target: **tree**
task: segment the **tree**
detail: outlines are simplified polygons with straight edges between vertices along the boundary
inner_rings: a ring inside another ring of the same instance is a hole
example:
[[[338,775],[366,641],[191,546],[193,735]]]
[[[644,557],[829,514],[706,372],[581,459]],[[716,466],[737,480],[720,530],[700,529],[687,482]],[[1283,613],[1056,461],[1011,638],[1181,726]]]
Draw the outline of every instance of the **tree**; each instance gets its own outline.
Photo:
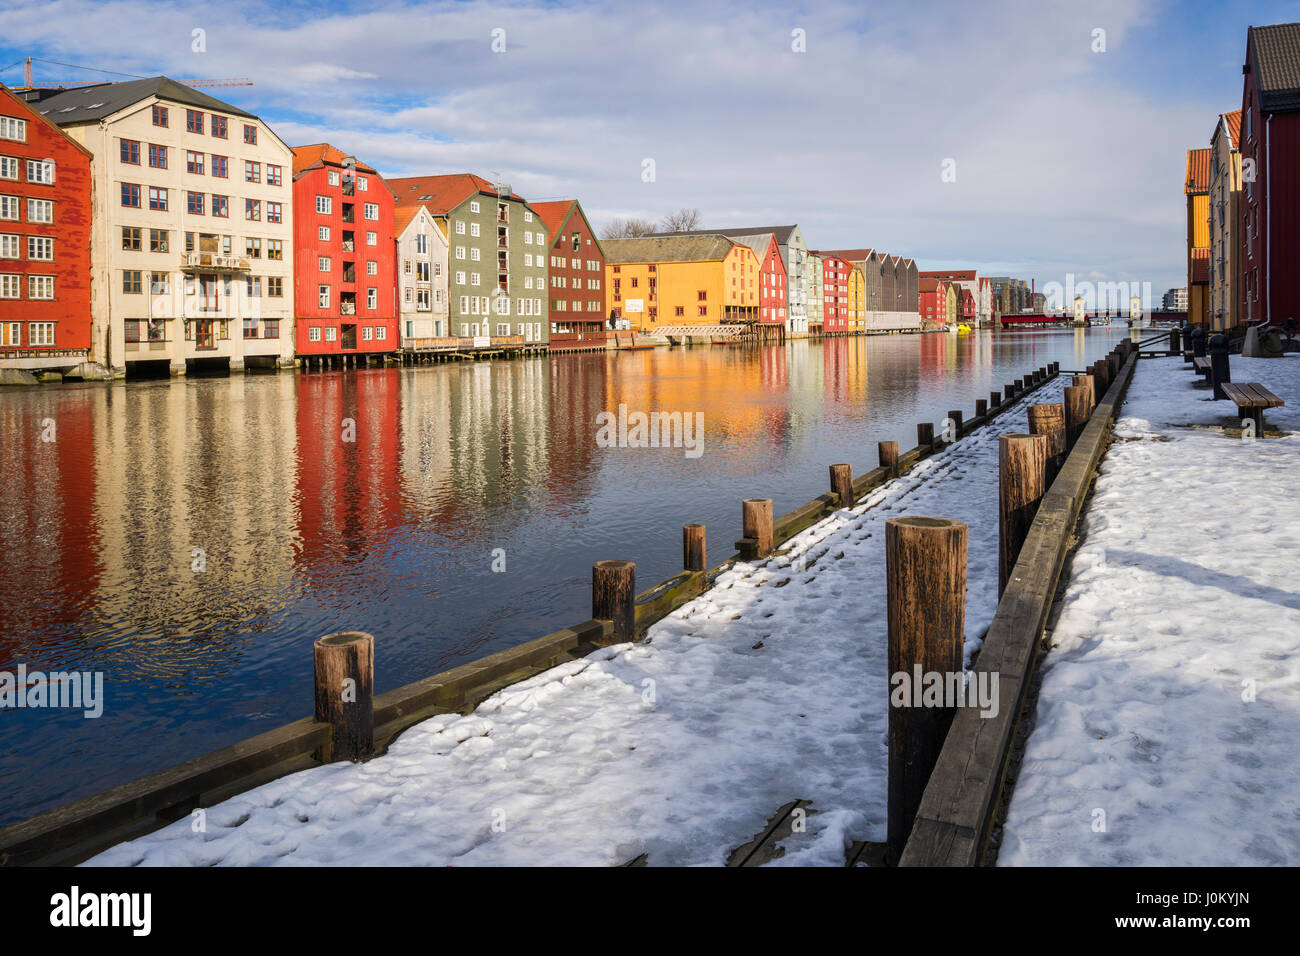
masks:
[[[635,238],[650,235],[656,231],[655,223],[641,218],[632,217],[628,218],[616,218],[603,228],[600,238],[607,239]]]
[[[683,208],[665,216],[662,221],[662,231],[671,232],[685,232],[699,229],[701,225],[701,213],[699,209],[693,208]]]

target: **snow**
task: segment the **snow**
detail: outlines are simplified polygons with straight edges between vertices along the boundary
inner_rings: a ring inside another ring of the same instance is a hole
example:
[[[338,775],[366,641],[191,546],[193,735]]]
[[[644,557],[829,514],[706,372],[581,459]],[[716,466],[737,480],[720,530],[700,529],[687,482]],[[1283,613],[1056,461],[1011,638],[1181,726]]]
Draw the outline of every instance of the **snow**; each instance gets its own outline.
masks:
[[[650,865],[721,865],[733,849],[756,836],[780,806],[799,798],[811,800],[806,830],[784,841],[785,854],[771,865],[842,865],[851,842],[886,838],[887,705],[884,520],[905,514],[953,517],[970,525],[966,625],[967,660],[986,630],[995,609],[997,573],[997,436],[1028,428],[1023,404],[878,490],[850,511],[840,510],[793,539],[781,556],[733,567],[710,590],[652,627],[643,643],[606,648],[498,692],[470,714],[432,717],[401,734],[385,755],[365,763],[325,765],[271,782],[207,810],[202,830],[192,817],[98,855],[89,865],[606,865],[626,863],[644,853]],[[1060,401],[1062,383],[1057,379],[1036,393],[1034,401]]]
[[[1288,435],[1243,442],[1234,405],[1192,385],[1197,377],[1177,358],[1141,361],[1101,469],[1044,669],[1035,722],[1008,813],[998,865],[1300,865],[1300,799],[1294,782],[1300,777],[1300,525],[1292,483],[1300,469],[1300,355],[1274,359],[1231,358],[1234,381],[1261,383],[1288,403],[1265,412],[1266,426]]]

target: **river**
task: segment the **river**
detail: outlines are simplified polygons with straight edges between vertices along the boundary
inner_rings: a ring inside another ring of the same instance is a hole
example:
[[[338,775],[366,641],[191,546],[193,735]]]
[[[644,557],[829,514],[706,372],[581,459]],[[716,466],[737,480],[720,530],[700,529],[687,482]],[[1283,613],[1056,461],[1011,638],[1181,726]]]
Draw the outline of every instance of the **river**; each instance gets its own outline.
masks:
[[[13,708],[0,712],[0,824],[12,822],[305,716],[312,711],[312,641],[331,630],[365,630],[375,636],[377,693],[590,617],[590,564],[609,557],[633,559],[640,590],[680,569],[682,523],[707,523],[711,564],[734,552],[743,497],[772,497],[778,515],[828,490],[827,465],[849,461],[858,475],[875,465],[878,440],[914,446],[917,421],[939,422],[949,408],[972,414],[975,400],[1049,361],[1078,370],[1108,352],[1127,328],[1004,333],[900,335],[793,342],[782,346],[719,346],[310,374],[281,373],[0,390],[0,671],[101,671],[104,713],[88,720],[81,710]],[[622,404],[630,411],[703,413],[703,449],[600,447],[595,417]]]

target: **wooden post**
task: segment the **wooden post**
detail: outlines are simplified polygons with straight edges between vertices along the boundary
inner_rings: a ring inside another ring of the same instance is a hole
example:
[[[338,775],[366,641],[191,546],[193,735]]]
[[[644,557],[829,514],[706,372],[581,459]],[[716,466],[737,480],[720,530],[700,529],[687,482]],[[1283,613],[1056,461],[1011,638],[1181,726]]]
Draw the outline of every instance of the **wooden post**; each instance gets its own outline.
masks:
[[[976,400],[976,417],[983,417],[987,416],[988,408],[988,400],[981,398]]]
[[[614,624],[613,644],[635,641],[635,562],[623,560],[607,560],[594,563],[592,570],[592,618],[599,620],[612,620]]]
[[[692,572],[701,572],[706,570],[706,525],[697,523],[683,526],[683,569]]]
[[[938,674],[946,685],[949,676],[962,674],[968,526],[960,521],[928,517],[901,517],[885,521],[889,681],[887,842],[891,858],[896,862],[911,831],[920,802],[955,713],[955,707],[921,706],[921,688],[914,685],[921,675]]]
[[[996,391],[991,391],[989,397],[989,407],[995,409],[1001,405],[1001,393]]]
[[[1087,395],[1087,409],[1086,414],[1089,418],[1096,403],[1095,398],[1096,394],[1094,377],[1090,374],[1072,376],[1072,385],[1075,387],[1080,387],[1084,389]]]
[[[844,508],[853,507],[854,499],[852,469],[850,464],[833,464],[829,466],[830,480],[830,490],[839,496],[839,507]]]
[[[773,503],[771,499],[762,499],[755,498],[742,500],[742,519],[743,537],[756,540],[755,557],[765,557],[771,554],[773,549]]]
[[[1011,402],[1015,397],[1017,390],[1015,383],[1008,383],[1004,385],[1004,390],[1003,394],[1005,395],[1008,402]]]
[[[1090,404],[1091,390],[1083,385],[1066,386],[1064,393],[1064,405],[1067,448],[1072,449],[1089,420],[1091,412]]]
[[[1003,593],[1044,491],[1045,469],[1047,457],[1047,438],[1041,435],[1003,434],[999,440],[999,597]]]
[[[330,742],[322,746],[317,755],[322,762],[367,760],[374,752],[373,690],[373,635],[361,632],[338,632],[321,637],[313,644],[315,719],[332,727]]]
[[[929,422],[926,422],[917,424],[917,436],[918,448],[925,452],[933,449],[934,440],[933,433],[933,424]]]
[[[1040,383],[1045,382],[1049,376],[1049,372],[1047,367],[1041,367],[1038,371],[1039,375],[1038,379]]]
[[[947,417],[953,422],[953,439],[954,441],[960,438],[963,432],[962,425],[962,412],[959,410],[948,410]]]
[[[1029,406],[1028,411],[1029,430],[1031,434],[1042,435],[1048,439],[1045,479],[1045,487],[1050,486],[1063,463],[1064,457],[1067,450],[1066,437],[1065,411],[1063,404],[1038,404]]]
[[[889,477],[897,477],[899,473],[898,464],[899,453],[897,441],[883,441],[878,443],[878,460],[880,467],[888,469]]]
[[[1110,378],[1112,382],[1118,378],[1122,365],[1123,360],[1120,355],[1116,354],[1110,357],[1110,368],[1111,374]]]

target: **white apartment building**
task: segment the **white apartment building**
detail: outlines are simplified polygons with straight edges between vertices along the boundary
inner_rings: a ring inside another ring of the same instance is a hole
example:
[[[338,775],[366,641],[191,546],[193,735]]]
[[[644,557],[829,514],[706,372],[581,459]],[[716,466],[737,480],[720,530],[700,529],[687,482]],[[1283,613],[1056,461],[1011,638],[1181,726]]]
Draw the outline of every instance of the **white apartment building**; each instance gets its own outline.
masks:
[[[291,366],[294,362],[292,212],[292,151],[258,117],[162,76],[146,79],[27,94],[33,106],[93,153],[94,204],[91,246],[93,339],[91,357],[123,376],[133,364],[166,365],[171,374],[180,375],[196,363],[239,371],[248,365]]]
[[[415,351],[431,345],[427,339],[450,337],[448,294],[448,239],[425,206],[397,207],[395,214],[395,229],[400,340],[403,349]]]

